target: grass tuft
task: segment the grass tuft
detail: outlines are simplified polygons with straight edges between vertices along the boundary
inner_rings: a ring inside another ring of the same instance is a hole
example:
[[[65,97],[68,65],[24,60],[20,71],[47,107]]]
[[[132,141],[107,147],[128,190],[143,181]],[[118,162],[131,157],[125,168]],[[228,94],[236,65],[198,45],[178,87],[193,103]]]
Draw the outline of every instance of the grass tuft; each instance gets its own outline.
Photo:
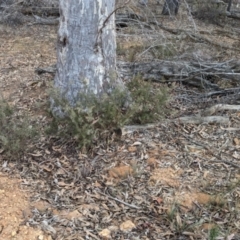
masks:
[[[20,114],[17,108],[9,105],[6,101],[1,99],[0,102],[0,144],[1,152],[10,159],[13,159],[19,157],[26,151],[28,142],[32,138],[37,135],[37,130],[32,125],[29,118],[26,114]]]

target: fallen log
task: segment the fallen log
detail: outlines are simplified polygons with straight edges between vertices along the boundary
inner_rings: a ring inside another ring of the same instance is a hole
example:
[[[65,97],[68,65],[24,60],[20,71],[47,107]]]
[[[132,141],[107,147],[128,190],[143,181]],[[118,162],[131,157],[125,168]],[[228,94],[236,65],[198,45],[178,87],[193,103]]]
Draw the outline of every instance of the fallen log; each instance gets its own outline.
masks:
[[[212,89],[218,91],[223,91],[223,89],[220,89],[216,83],[212,83],[207,79],[215,79],[213,78],[229,79],[240,82],[240,61],[231,60],[224,62],[207,62],[193,61],[189,62],[185,61],[163,61],[156,61],[150,62],[140,63],[118,62],[118,71],[121,77],[126,80],[131,79],[135,76],[139,75],[145,80],[149,80],[158,82],[162,83],[171,82],[181,82],[186,84],[193,85],[200,88],[205,88]],[[39,75],[45,73],[56,73],[56,66],[54,65],[46,68],[38,68],[34,71]]]
[[[20,10],[19,11],[23,14],[28,15],[35,14],[33,15],[46,16],[57,16],[61,15],[59,13],[59,8],[49,7],[25,7],[27,8],[22,7],[18,9]]]
[[[231,60],[224,62],[209,62],[193,61],[189,62],[183,61],[166,61],[156,61],[145,63],[133,63],[119,62],[118,67],[120,73],[123,77],[127,78],[131,78],[137,75],[141,75],[144,80],[151,80],[163,83],[168,82],[181,82],[203,88],[208,88],[217,90],[221,90],[216,83],[212,83],[207,79],[219,79],[217,78],[226,79],[230,79],[236,81],[240,81],[240,61]]]
[[[236,105],[222,104],[217,104],[209,108],[204,110],[201,114],[203,116],[207,116],[215,114],[218,111],[224,111],[229,110],[240,111],[240,105]]]
[[[202,94],[198,97],[202,98],[209,97],[224,95],[230,95],[240,93],[240,88],[238,87],[234,87],[236,88],[229,88],[217,91],[213,91]]]

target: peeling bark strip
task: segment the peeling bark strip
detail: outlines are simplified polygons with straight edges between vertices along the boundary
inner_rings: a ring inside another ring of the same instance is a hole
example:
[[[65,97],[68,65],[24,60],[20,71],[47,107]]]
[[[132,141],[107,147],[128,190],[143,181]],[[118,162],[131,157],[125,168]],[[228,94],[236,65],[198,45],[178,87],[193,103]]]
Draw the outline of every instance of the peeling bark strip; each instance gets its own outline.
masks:
[[[93,93],[100,96],[103,92],[111,92],[111,87],[110,80],[115,79],[116,77],[116,43],[115,20],[114,12],[115,4],[115,0],[71,0],[73,1],[60,0],[60,25],[58,33],[57,66],[57,70],[54,83],[55,85],[69,102],[70,104],[74,105],[78,99],[80,93]]]

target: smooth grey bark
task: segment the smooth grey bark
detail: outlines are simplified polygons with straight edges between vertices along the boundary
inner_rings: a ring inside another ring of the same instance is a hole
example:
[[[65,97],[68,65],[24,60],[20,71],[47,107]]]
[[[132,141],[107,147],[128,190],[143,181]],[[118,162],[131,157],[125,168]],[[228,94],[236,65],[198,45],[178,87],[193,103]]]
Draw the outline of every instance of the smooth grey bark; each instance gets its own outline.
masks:
[[[162,14],[165,15],[177,15],[179,7],[180,1],[181,0],[165,0],[165,2],[163,8]]]
[[[110,93],[115,86],[123,88],[123,83],[117,78],[116,61],[116,42],[115,19],[114,8],[115,10],[115,0],[73,0],[69,1],[63,0],[59,0],[60,12],[60,24],[58,34],[57,57],[57,70],[54,81],[54,85],[58,90],[63,98],[66,99],[73,107],[79,100],[80,94],[93,94],[100,96],[104,93]]]

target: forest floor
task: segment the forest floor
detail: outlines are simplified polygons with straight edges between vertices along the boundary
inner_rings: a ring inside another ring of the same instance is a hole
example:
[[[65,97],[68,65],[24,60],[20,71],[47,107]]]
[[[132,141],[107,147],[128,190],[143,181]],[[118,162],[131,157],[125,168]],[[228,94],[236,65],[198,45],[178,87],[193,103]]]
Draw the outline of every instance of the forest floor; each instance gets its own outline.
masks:
[[[0,25],[0,87],[3,97],[11,106],[15,106],[20,113],[26,112],[31,117],[31,124],[39,127],[40,138],[29,142],[26,153],[18,159],[13,158],[9,162],[2,149],[0,156],[1,163],[0,186],[0,240],[21,239],[27,240],[74,239],[210,239],[240,239],[240,121],[240,111],[222,111],[218,114],[229,117],[229,123],[224,125],[216,124],[182,124],[176,121],[170,121],[174,116],[197,115],[200,109],[211,106],[221,101],[221,99],[206,99],[198,104],[187,103],[178,99],[180,95],[188,99],[188,93],[193,93],[199,90],[177,83],[169,85],[170,98],[168,107],[172,110],[168,117],[151,129],[140,129],[123,134],[120,140],[111,142],[106,148],[105,144],[96,147],[94,153],[82,153],[71,141],[54,136],[46,136],[44,130],[50,123],[51,119],[48,114],[48,91],[53,81],[53,75],[47,74],[39,76],[35,72],[36,68],[49,66],[56,63],[56,48],[57,26],[29,25],[14,27]],[[194,56],[207,62],[216,61],[223,61],[240,58],[240,28],[232,20],[223,27],[191,18],[183,11],[175,18],[161,17],[161,24],[169,28],[186,29],[204,34],[217,45],[191,39],[185,36],[174,36],[170,33],[159,28],[145,29],[133,27],[118,31],[118,47],[119,59],[127,61],[149,61],[149,56],[135,51],[149,42],[158,40],[174,52],[174,56],[164,56],[166,51],[161,52],[163,58],[172,59],[178,56],[190,59]],[[228,86],[235,86],[240,84],[228,82]],[[221,44],[230,48],[219,48]],[[239,30],[238,34],[233,29]]]

